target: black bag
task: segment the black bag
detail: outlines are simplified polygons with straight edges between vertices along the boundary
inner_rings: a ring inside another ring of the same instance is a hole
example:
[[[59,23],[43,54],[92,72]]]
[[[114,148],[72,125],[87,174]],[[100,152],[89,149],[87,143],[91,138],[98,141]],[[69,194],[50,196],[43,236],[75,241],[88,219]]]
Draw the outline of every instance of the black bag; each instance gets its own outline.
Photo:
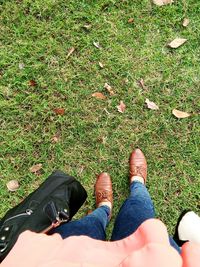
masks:
[[[74,178],[60,171],[56,171],[49,176],[45,182],[18,205],[7,212],[0,222],[0,262],[3,260],[14,245],[20,233],[26,230],[30,230],[39,233],[48,233],[52,229],[65,222],[69,221],[76,213],[87,198],[87,193],[81,184]]]

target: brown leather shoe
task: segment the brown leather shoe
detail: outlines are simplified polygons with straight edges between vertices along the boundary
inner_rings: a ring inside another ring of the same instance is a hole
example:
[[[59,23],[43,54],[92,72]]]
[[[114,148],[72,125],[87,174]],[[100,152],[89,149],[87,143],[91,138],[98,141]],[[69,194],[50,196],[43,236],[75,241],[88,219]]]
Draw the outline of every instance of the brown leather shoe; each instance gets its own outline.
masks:
[[[112,208],[113,203],[113,199],[112,182],[110,176],[108,173],[101,173],[97,178],[95,186],[95,190],[96,204],[97,207],[101,206],[101,203],[104,202],[110,202],[111,206],[111,210]]]
[[[143,178],[144,179],[144,183],[146,183],[147,175],[147,164],[146,159],[143,153],[140,149],[136,149],[131,153],[129,162],[130,170],[130,183],[133,176],[138,176]]]

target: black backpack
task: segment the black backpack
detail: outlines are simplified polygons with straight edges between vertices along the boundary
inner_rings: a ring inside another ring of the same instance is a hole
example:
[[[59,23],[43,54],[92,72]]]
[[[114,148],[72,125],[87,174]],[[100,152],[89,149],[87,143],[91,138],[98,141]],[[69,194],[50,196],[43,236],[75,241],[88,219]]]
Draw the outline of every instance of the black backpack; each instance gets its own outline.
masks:
[[[52,229],[58,226],[62,223],[67,222],[74,216],[87,198],[87,193],[81,184],[74,178],[60,171],[56,171],[50,175],[43,184],[19,204],[7,212],[0,222],[0,262],[4,259],[16,242],[18,237],[23,231],[28,230],[39,233],[48,233]]]

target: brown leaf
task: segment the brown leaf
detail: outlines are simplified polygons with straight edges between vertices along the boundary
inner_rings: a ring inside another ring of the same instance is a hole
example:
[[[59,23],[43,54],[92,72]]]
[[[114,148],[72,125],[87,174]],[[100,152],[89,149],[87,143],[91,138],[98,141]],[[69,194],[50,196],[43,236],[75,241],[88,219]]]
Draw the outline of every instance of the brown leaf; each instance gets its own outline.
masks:
[[[30,80],[28,83],[30,84],[28,85],[34,87],[37,86],[37,82],[35,80]]]
[[[192,115],[186,112],[181,111],[176,109],[173,109],[172,114],[177,118],[186,118],[190,116]]]
[[[173,3],[175,1],[171,0],[152,0],[155,5],[160,6],[161,6]]]
[[[111,86],[107,83],[105,83],[104,86],[104,88],[108,91],[111,96],[115,94]]]
[[[156,104],[148,99],[146,99],[145,102],[146,103],[148,108],[152,110],[158,110],[159,108]]]
[[[37,164],[35,165],[34,165],[28,170],[32,173],[37,173],[40,169],[41,171],[42,165],[43,164]]]
[[[134,21],[134,19],[133,18],[129,18],[128,21],[128,23],[133,23]]]
[[[124,81],[125,84],[128,84],[129,82],[128,78],[125,78]]]
[[[106,98],[106,96],[99,92],[96,92],[92,94],[92,96],[98,99],[105,100]]]
[[[93,42],[93,44],[96,48],[101,49],[101,47],[99,43],[100,42]]]
[[[142,89],[146,90],[147,88],[144,83],[144,80],[142,79],[139,80],[139,85],[140,85]]]
[[[60,139],[60,135],[61,134],[57,133],[51,138],[52,143],[58,143]]]
[[[75,48],[74,47],[70,48],[70,49],[68,53],[66,58],[68,58],[72,55],[75,50]]]
[[[6,184],[9,191],[13,192],[17,190],[19,187],[19,182],[16,180],[12,180],[10,181]]]
[[[103,63],[99,62],[99,64],[100,68],[104,68],[104,67]]]
[[[103,136],[99,138],[99,140],[101,143],[105,145],[107,141],[107,137]]]
[[[53,110],[55,114],[56,113],[58,115],[64,115],[65,111],[65,109],[63,108],[56,108]]]
[[[124,101],[120,101],[120,103],[117,107],[117,108],[120,113],[124,113],[124,112],[126,108],[126,105],[122,102]]]
[[[189,25],[190,21],[188,18],[184,18],[182,26],[183,25],[185,27],[187,27]]]
[[[187,40],[188,39],[182,38],[177,38],[175,39],[167,45],[172,48],[177,48],[184,44]]]

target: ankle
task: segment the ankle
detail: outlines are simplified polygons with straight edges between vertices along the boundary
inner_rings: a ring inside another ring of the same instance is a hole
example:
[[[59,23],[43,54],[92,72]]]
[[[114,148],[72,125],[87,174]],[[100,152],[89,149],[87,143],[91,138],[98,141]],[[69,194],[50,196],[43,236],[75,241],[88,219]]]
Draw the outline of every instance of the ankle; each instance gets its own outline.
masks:
[[[145,182],[143,178],[139,176],[132,176],[130,179],[130,183],[133,183],[134,181],[137,182],[135,181],[140,182],[142,182],[140,183],[145,184]]]
[[[103,201],[105,202],[100,202],[98,206],[98,207],[105,206],[109,207],[110,209],[111,210],[112,210],[112,206],[111,202],[107,201]]]

